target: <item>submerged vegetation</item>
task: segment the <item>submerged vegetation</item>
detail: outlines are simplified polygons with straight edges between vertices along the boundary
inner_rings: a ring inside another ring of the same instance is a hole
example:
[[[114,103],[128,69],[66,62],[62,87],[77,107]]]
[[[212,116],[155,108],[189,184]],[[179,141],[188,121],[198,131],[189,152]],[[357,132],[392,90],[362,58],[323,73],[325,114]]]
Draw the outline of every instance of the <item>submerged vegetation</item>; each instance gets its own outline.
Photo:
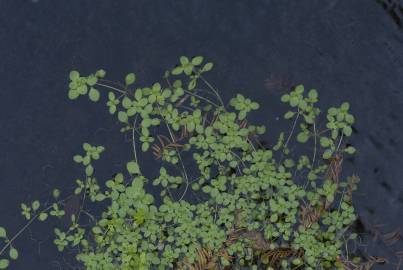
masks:
[[[83,143],[83,152],[74,156],[74,161],[83,168],[83,176],[75,182],[74,194],[81,197],[81,209],[69,217],[71,224],[67,230],[55,229],[55,244],[60,251],[73,250],[81,269],[96,270],[123,269],[305,269],[357,269],[366,263],[348,253],[348,241],[354,241],[356,235],[350,231],[356,217],[351,198],[359,180],[356,175],[341,177],[343,155],[353,155],[356,149],[345,141],[351,136],[354,119],[347,102],[323,111],[316,106],[319,94],[314,88],[308,91],[300,84],[280,98],[291,109],[283,115],[291,124],[291,131],[280,133],[275,144],[264,147],[260,139],[266,131],[265,126],[252,124],[249,113],[259,109],[258,103],[238,94],[226,105],[217,91],[205,78],[205,74],[213,68],[213,64],[205,61],[201,56],[189,58],[182,56],[179,65],[164,74],[162,82],[143,88],[135,86],[136,76],[132,73],[126,76],[124,82],[113,82],[105,79],[106,71],[100,70],[88,76],[83,76],[77,71],[71,71],[68,97],[73,100],[86,95],[96,103],[105,97],[108,110],[122,125],[121,132],[129,134],[132,141],[129,151],[133,152],[133,159],[126,161],[126,171],[118,172],[110,179],[99,181],[96,176],[95,164],[105,150],[104,146],[95,146],[88,143]],[[53,192],[54,203],[48,204],[37,201],[21,205],[23,215],[28,221],[27,226],[36,220],[45,221],[50,216],[61,218],[66,215],[63,206],[69,196],[63,199],[56,188]],[[0,239],[5,241],[0,253],[0,269],[6,269],[19,255],[12,242],[23,230],[10,239],[4,228],[0,227]],[[148,177],[142,158],[147,153],[154,156],[159,173],[156,178]],[[93,214],[88,202],[101,205],[105,208],[100,215]]]

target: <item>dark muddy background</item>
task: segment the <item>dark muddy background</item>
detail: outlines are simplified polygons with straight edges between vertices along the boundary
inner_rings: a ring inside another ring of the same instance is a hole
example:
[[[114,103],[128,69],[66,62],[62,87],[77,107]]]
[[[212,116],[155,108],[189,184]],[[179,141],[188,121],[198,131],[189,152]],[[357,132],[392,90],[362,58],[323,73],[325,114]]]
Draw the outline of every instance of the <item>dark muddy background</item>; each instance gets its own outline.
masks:
[[[282,90],[298,83],[318,89],[323,106],[337,105],[344,100],[349,101],[357,120],[355,137],[351,140],[358,150],[356,157],[345,162],[347,172],[360,174],[361,182],[354,202],[363,223],[359,229],[367,234],[360,248],[373,255],[386,256],[393,262],[398,261],[393,253],[403,249],[403,240],[398,240],[391,247],[384,243],[381,235],[403,228],[403,62],[402,3],[370,0],[252,1],[122,1],[100,1],[0,0],[0,203],[0,224],[14,234],[24,224],[19,207],[20,202],[46,198],[52,187],[56,186],[67,191],[81,174],[81,168],[72,163],[72,156],[81,151],[82,142],[105,145],[107,150],[98,166],[99,175],[109,176],[120,169],[131,154],[114,118],[110,117],[102,103],[95,105],[84,98],[74,103],[67,99],[68,72],[75,68],[86,74],[101,68],[106,69],[112,79],[122,79],[127,72],[135,72],[141,86],[159,80],[165,70],[175,64],[180,55],[202,55],[215,63],[215,69],[207,76],[227,100],[236,93],[240,92],[260,102],[261,108],[255,120],[267,125],[269,138],[275,139],[280,129],[290,127],[275,118],[281,116],[286,108],[278,101]],[[20,259],[11,265],[11,269],[68,269],[67,265],[52,243],[54,222],[50,225],[36,224],[15,243],[20,251]],[[394,269],[393,264],[375,269]],[[381,231],[378,238],[373,241],[377,228]]]

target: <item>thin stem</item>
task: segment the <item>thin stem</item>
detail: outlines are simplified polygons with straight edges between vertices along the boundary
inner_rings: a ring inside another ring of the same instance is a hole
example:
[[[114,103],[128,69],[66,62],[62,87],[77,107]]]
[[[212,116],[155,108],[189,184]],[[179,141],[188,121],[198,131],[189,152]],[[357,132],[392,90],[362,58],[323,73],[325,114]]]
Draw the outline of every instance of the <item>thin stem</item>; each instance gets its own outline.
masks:
[[[136,117],[133,123],[132,134],[132,140],[133,150],[134,154],[135,162],[138,163],[137,154],[136,148],[135,135],[135,127],[137,119],[138,114],[137,116],[136,114]]]
[[[342,141],[344,133],[343,135],[343,131],[342,134],[341,134],[339,142],[337,147],[336,152],[338,151]]]
[[[294,131],[297,121],[300,115],[300,111],[298,108],[298,113],[294,121],[291,132],[290,133],[284,146],[285,147],[287,147],[288,144]]]
[[[221,96],[218,93],[218,92],[208,81],[204,79],[204,77],[200,75],[200,77],[205,84],[212,90],[219,100],[221,104],[224,108],[225,109],[224,103],[222,99],[221,100]]]
[[[196,97],[205,101],[216,107],[219,107],[219,105],[217,105],[217,104],[213,102],[208,99],[196,94],[191,92],[187,90],[185,90],[183,91],[190,95]]]
[[[183,172],[186,180],[186,186],[185,190],[182,195],[179,201],[181,201],[185,195],[188,189],[189,185],[189,181],[187,173],[180,154],[179,150],[175,147],[175,149],[178,155],[180,163],[182,167]],[[170,135],[172,141],[175,142],[176,142],[173,135],[171,130],[165,119],[162,115],[162,114],[160,115],[164,118],[164,122],[167,128]],[[161,109],[159,105],[158,106],[158,107],[161,112]]]
[[[53,205],[51,205],[49,206],[34,216],[14,235],[0,251],[0,257],[4,252],[12,243],[14,241],[33,223],[40,215],[42,213],[47,211],[53,207]],[[58,204],[65,201],[71,197],[73,195],[71,195],[66,198],[56,203]]]
[[[100,83],[95,83],[98,85],[103,87],[108,88],[123,94],[125,95],[128,94],[124,91],[120,89],[116,88],[115,87]]]
[[[317,139],[316,128],[316,124],[314,121],[313,125],[314,129],[314,150],[312,162],[311,167],[313,168],[316,156],[317,148]]]

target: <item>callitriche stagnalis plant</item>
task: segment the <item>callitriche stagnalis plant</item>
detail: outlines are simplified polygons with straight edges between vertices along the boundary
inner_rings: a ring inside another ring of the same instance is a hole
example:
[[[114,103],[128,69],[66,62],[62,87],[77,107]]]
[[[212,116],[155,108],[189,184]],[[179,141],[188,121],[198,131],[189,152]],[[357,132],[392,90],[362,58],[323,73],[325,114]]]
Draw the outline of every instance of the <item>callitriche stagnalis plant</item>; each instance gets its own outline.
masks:
[[[74,100],[86,96],[93,102],[104,100],[109,111],[121,124],[121,132],[130,135],[133,158],[126,161],[125,171],[118,172],[110,179],[97,179],[94,165],[106,148],[84,143],[82,152],[72,158],[83,170],[83,174],[77,179],[71,195],[61,198],[61,193],[57,188],[52,191],[53,203],[42,203],[38,200],[21,204],[21,213],[28,220],[26,225],[10,239],[4,227],[0,227],[0,239],[5,242],[0,251],[0,269],[5,269],[19,256],[13,241],[35,220],[45,221],[50,217],[62,218],[68,216],[71,222],[67,231],[56,227],[54,243],[61,253],[68,249],[76,254],[77,269],[100,270],[171,269],[358,269],[369,262],[361,262],[359,257],[352,258],[348,251],[348,243],[358,236],[350,230],[356,218],[352,201],[359,179],[356,175],[341,177],[343,156],[355,154],[356,149],[345,141],[352,135],[352,126],[355,120],[347,102],[323,111],[317,107],[318,93],[315,89],[306,90],[303,85],[297,85],[280,99],[290,107],[283,117],[290,122],[291,131],[281,132],[273,145],[262,145],[260,138],[267,132],[265,126],[253,124],[248,117],[250,112],[259,109],[259,104],[239,93],[226,104],[215,87],[204,76],[214,67],[201,56],[189,58],[182,56],[178,65],[165,73],[161,81],[146,87],[137,86],[135,73],[126,74],[123,82],[107,81],[104,69],[84,77],[77,71],[70,72],[68,98]],[[148,177],[142,157],[147,154],[153,155],[159,172],[157,177]],[[79,196],[81,205],[77,213],[69,214],[63,209],[70,196]],[[92,205],[104,206],[102,213],[97,215],[92,212]]]

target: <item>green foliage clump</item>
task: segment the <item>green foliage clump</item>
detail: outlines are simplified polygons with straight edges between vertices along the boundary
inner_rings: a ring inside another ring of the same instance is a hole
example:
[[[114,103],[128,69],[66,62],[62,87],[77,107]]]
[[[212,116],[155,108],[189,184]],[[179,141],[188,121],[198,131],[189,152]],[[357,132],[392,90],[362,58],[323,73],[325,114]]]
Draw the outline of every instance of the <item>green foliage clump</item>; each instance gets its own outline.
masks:
[[[260,107],[258,103],[238,93],[226,106],[215,88],[204,78],[204,74],[212,69],[213,63],[205,63],[202,56],[190,58],[182,56],[179,65],[165,73],[163,80],[148,87],[133,87],[137,77],[132,73],[128,74],[122,83],[105,80],[106,73],[102,70],[85,77],[77,71],[71,71],[68,97],[73,100],[86,94],[93,103],[101,100],[100,90],[106,90],[106,106],[122,125],[121,132],[129,134],[132,139],[133,160],[125,161],[127,169],[100,183],[97,179],[93,162],[99,159],[105,148],[83,143],[84,154],[74,155],[74,161],[83,167],[83,177],[75,181],[74,196],[80,196],[82,205],[79,212],[68,217],[72,221],[67,231],[56,227],[54,243],[61,252],[67,248],[77,251],[77,261],[87,270],[132,269],[198,269],[203,266],[209,269],[271,269],[343,269],[344,247],[350,236],[349,229],[356,217],[352,203],[352,193],[356,188],[357,179],[354,175],[343,180],[339,170],[343,154],[354,154],[355,148],[345,145],[344,138],[351,136],[354,118],[349,112],[349,105],[345,102],[338,108],[330,107],[325,117],[325,129],[321,130],[319,125],[321,110],[317,108],[318,94],[314,88],[306,93],[303,85],[298,85],[289,93],[282,96],[281,101],[292,107],[283,117],[292,121],[292,129],[288,134],[281,132],[275,144],[264,148],[259,138],[267,131],[263,125],[254,125],[249,120],[250,113]],[[30,224],[36,219],[43,221],[49,216],[62,217],[66,215],[63,206],[68,198],[59,200],[60,192],[54,189],[53,195],[55,202],[41,207],[38,200],[29,205],[22,203],[22,213]],[[155,155],[158,176],[147,176],[147,167],[141,160],[140,150]],[[19,255],[0,226],[0,238],[6,239],[1,255],[8,247],[11,260]],[[83,203],[87,200],[105,207],[100,215],[92,214],[90,207]],[[289,147],[305,143],[309,149],[298,156]],[[9,259],[1,259],[0,270],[8,267]],[[297,143],[290,142],[295,136]]]

